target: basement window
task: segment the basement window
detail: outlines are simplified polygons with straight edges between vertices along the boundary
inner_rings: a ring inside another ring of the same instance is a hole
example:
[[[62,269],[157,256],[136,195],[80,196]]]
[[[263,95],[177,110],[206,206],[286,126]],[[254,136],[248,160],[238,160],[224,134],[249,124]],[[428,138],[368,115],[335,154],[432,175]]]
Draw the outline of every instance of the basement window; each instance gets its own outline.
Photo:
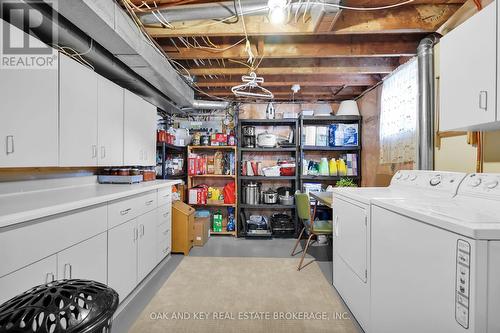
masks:
[[[382,86],[381,101],[380,130],[380,164],[397,163],[406,163],[415,162],[416,158],[416,135],[418,104],[418,63],[416,57],[407,63],[399,67],[388,77],[384,81]]]

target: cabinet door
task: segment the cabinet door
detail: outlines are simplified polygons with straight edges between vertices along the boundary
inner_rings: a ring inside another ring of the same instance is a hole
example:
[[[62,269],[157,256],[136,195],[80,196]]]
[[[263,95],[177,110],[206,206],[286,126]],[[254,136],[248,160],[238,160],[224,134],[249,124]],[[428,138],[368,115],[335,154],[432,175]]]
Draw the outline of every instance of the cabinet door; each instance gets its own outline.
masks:
[[[145,101],[144,108],[144,123],[143,136],[145,156],[144,160],[144,165],[149,166],[156,166],[156,140],[157,118],[157,108],[153,105]]]
[[[143,280],[153,269],[157,263],[157,220],[158,214],[157,210],[153,210],[137,218],[139,231],[138,254],[138,281]]]
[[[129,293],[137,286],[137,245],[138,239],[137,220],[133,219],[108,231],[108,285],[119,293],[120,302],[124,300]]]
[[[0,69],[0,167],[33,167],[58,166],[58,69]],[[19,39],[26,35],[20,29],[10,26],[19,33]],[[29,36],[31,45],[34,38]]]
[[[69,58],[61,54],[60,57],[60,82],[59,86],[60,96],[60,110],[59,114],[60,126],[60,146],[59,157],[61,166],[97,166],[98,145],[97,132],[98,113],[97,108],[97,74],[90,69]]]
[[[440,131],[463,129],[480,129],[478,126],[496,121],[496,47],[497,43],[496,36],[496,8],[494,4],[488,6],[442,38],[440,44],[440,89],[441,93],[440,100]]]
[[[129,91],[125,90],[124,95],[124,165],[144,165],[144,136],[143,131],[144,115],[142,112],[143,100],[139,97]]]
[[[46,283],[54,281],[56,279],[57,269],[57,262],[56,255],[51,256],[46,258],[0,278],[0,304],[21,293],[28,290],[33,287]]]
[[[57,278],[60,279],[84,279],[91,280],[107,284],[107,233],[103,233],[71,247],[57,254],[58,271]]]
[[[98,166],[123,166],[123,88],[100,76],[98,82],[98,133],[99,151]]]

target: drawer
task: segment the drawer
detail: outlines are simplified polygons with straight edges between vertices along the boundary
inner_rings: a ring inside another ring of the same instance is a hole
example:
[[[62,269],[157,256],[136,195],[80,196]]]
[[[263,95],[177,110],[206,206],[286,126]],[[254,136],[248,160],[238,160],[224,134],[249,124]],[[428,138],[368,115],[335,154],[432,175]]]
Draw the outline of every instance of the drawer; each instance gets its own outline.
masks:
[[[134,218],[145,213],[150,210],[157,208],[157,203],[156,192],[152,191],[141,195],[135,196],[112,202],[108,206],[108,228],[110,229],[116,226]]]
[[[171,225],[171,214],[172,210],[171,206],[163,206],[159,208],[158,209],[158,225],[166,224]]]
[[[171,186],[169,186],[164,188],[158,189],[158,206],[169,205],[171,204],[172,200],[172,191]]]
[[[17,227],[0,228],[0,277],[58,252],[101,233],[106,231],[107,227],[106,205],[103,205],[88,209],[74,211],[51,217],[32,221],[21,225]]]
[[[158,263],[166,257],[171,251],[171,230],[169,229],[165,231],[157,234],[157,259]]]

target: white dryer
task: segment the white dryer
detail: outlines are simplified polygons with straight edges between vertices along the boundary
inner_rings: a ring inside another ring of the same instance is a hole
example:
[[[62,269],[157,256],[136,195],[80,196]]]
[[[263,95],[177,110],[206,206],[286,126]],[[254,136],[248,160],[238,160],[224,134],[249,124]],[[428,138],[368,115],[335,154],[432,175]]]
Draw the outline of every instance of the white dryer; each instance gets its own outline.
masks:
[[[450,199],[431,199],[423,197],[411,199],[373,199],[372,211],[371,265],[371,323],[370,332],[379,333],[427,333],[456,332],[489,333],[500,332],[500,174],[471,174],[466,177],[459,187],[457,196]]]
[[[389,187],[341,188],[334,189],[333,210],[334,233],[333,238],[333,284],[361,326],[366,332],[370,332],[370,307],[371,265],[370,258],[372,217],[370,212],[372,200],[379,198],[409,198],[416,199],[422,197],[445,197],[450,198],[455,195],[459,184],[466,175],[465,173],[452,173],[431,171],[403,170],[397,172],[393,177]]]

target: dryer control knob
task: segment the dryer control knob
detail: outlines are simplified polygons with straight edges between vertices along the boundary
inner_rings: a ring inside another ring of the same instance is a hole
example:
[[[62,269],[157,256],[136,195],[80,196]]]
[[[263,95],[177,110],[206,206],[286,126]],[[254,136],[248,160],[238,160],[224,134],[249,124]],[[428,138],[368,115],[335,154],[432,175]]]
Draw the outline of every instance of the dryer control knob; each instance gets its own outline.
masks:
[[[486,188],[490,189],[494,189],[495,188],[499,185],[499,181],[497,180],[492,180],[490,181],[484,183],[486,184],[484,184]]]
[[[410,177],[410,181],[415,181],[417,179],[417,175],[411,175]]]
[[[442,180],[442,177],[439,175],[432,177],[429,182],[431,186],[436,186],[440,184]]]
[[[477,178],[472,178],[472,180],[467,184],[471,187],[478,187],[482,182],[481,178],[479,178],[475,177]]]

